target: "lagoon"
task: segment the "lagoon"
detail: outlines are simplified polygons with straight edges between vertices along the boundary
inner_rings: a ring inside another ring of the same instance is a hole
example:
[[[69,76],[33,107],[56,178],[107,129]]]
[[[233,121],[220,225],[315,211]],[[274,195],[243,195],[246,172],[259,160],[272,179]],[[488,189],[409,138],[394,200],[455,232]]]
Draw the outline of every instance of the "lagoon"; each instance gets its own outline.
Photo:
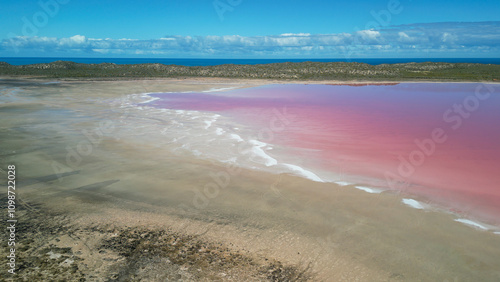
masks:
[[[221,161],[232,160],[249,168],[294,174],[314,180],[381,190],[396,191],[462,216],[479,219],[498,226],[500,211],[500,127],[500,98],[497,85],[474,83],[393,83],[387,84],[355,85],[304,85],[290,84],[268,85],[250,88],[205,92],[149,94],[157,99],[147,105],[161,108],[191,111],[193,115],[219,115],[227,119],[224,123],[211,123],[205,128],[207,135],[203,135],[207,151],[218,152],[208,155]],[[253,151],[245,159],[241,157],[244,150],[227,150],[241,143],[244,139]],[[230,140],[222,151],[207,144]],[[235,125],[229,126],[230,122],[240,124],[239,130]],[[203,149],[195,148],[196,152],[202,154]],[[193,144],[202,140],[194,138]]]

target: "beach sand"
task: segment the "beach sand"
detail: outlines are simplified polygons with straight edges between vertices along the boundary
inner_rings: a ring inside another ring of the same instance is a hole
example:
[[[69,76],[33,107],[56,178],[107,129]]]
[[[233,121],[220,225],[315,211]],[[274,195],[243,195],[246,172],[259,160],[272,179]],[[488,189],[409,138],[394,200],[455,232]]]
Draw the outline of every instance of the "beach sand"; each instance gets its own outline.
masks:
[[[402,196],[396,193],[371,194],[348,186],[317,182],[291,175],[239,168],[172,149],[160,132],[170,121],[148,115],[141,108],[128,106],[124,98],[131,94],[177,91],[204,91],[217,88],[248,87],[278,82],[217,79],[180,79],[121,81],[48,81],[28,80],[3,80],[0,106],[1,174],[4,179],[7,165],[15,164],[17,180],[17,256],[17,276],[27,279],[109,281],[155,281],[164,280],[203,281],[434,281],[500,281],[500,236],[456,222],[453,215],[437,211],[413,209],[402,203]],[[218,188],[206,191],[207,184],[223,182]],[[2,246],[0,256],[7,256],[7,246]],[[2,197],[2,210],[7,200],[5,192]],[[2,263],[2,274],[7,271]]]

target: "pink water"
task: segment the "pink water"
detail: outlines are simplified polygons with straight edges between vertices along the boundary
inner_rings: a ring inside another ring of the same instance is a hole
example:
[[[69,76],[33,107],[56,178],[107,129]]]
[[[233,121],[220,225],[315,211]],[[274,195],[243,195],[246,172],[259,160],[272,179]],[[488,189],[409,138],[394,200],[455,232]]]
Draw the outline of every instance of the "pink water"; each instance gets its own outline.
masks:
[[[481,218],[495,224],[500,224],[500,88],[495,85],[442,83],[406,83],[394,85],[343,86],[325,85],[273,85],[222,92],[200,93],[171,93],[153,95],[162,98],[152,103],[155,107],[216,112],[231,117],[256,129],[272,134],[262,134],[263,141],[293,148],[313,149],[299,155],[315,167],[325,170],[341,170],[351,182],[403,191],[446,206],[457,212]],[[364,176],[365,181],[372,183],[358,183],[355,176]]]

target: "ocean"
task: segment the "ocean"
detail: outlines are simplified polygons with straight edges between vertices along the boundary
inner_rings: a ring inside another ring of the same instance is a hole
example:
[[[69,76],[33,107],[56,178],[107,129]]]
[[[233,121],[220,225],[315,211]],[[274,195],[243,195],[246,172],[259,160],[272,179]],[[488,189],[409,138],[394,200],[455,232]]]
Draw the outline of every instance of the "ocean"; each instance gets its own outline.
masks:
[[[353,59],[349,60],[345,59],[310,59],[306,58],[302,59],[207,59],[185,58],[70,58],[72,57],[64,58],[60,57],[56,58],[52,57],[4,57],[0,59],[1,62],[6,62],[12,65],[24,65],[31,64],[48,63],[60,60],[91,64],[107,63],[124,64],[132,64],[159,63],[167,65],[172,64],[186,66],[206,66],[228,64],[264,64],[290,62],[304,62],[308,61],[315,62],[355,62],[364,63],[372,65],[401,63],[418,62],[436,62],[461,63],[500,64],[500,58],[375,58]]]

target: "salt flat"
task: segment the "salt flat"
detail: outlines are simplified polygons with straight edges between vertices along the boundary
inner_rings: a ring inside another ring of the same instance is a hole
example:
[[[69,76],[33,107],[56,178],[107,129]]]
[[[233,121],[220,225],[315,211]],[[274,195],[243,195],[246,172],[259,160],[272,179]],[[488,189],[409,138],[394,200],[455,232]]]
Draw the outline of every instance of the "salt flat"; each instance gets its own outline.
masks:
[[[176,124],[176,116],[189,113],[162,112],[152,115],[146,105],[135,105],[144,101],[143,93],[163,92],[206,91],[218,88],[249,87],[277,82],[209,79],[110,81],[62,81],[54,83],[29,79],[3,82],[0,99],[1,169],[15,163],[19,179],[18,192],[25,205],[20,205],[19,220],[36,228],[20,229],[27,237],[19,244],[21,260],[32,264],[18,273],[24,277],[67,278],[77,274],[86,279],[134,279],[135,275],[149,274],[145,279],[226,280],[301,280],[328,281],[348,280],[371,281],[445,281],[494,281],[500,279],[500,236],[455,221],[452,214],[411,208],[403,203],[401,194],[384,192],[379,194],[367,193],[353,187],[315,181],[292,174],[278,174],[256,169],[242,168],[233,162],[222,162],[192,154],[195,147],[182,149],[182,134],[168,135],[174,130],[191,130],[190,126]],[[48,263],[53,268],[44,267],[42,263],[45,256]],[[198,126],[197,116],[192,122],[186,125]],[[62,254],[58,259],[49,259],[56,254]],[[63,261],[72,267],[61,268]],[[179,276],[168,277],[172,272]]]

